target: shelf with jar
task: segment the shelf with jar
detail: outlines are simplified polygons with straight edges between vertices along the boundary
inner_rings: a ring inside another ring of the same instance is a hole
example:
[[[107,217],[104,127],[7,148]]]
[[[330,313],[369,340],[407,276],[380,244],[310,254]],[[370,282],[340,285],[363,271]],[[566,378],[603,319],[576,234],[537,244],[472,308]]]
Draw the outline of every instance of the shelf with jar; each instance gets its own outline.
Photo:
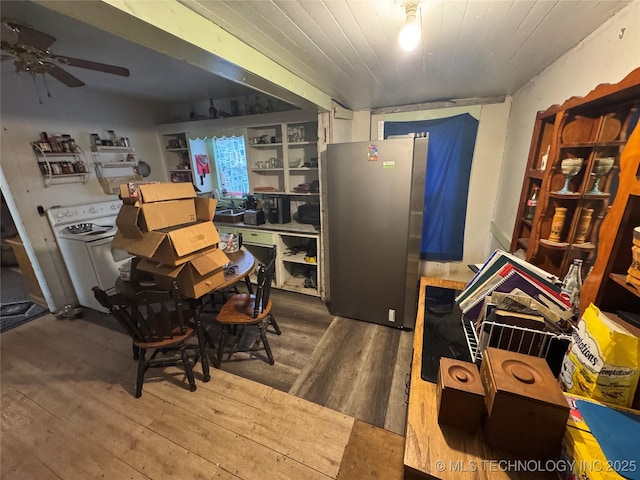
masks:
[[[193,183],[193,177],[191,167],[190,157],[186,134],[184,133],[171,133],[169,134],[163,134],[161,138],[164,145],[165,157],[166,164],[168,168],[169,177],[170,181],[176,183],[180,182]]]
[[[79,146],[75,145],[75,140],[70,146],[64,147],[56,147],[57,151],[53,151],[49,142],[44,143],[41,135],[41,140],[30,143],[37,159],[38,167],[42,176],[45,188],[57,184],[80,183],[87,183],[90,177],[90,172],[86,163],[86,159],[83,152]]]
[[[279,194],[313,196],[319,196],[318,148],[317,133],[318,127],[317,120],[287,122],[247,128],[247,158],[251,191],[256,194]]]
[[[139,162],[136,158],[135,149],[130,146],[129,139],[124,137],[118,139],[113,131],[109,131],[110,140],[101,140],[97,134],[90,134],[91,148],[91,155],[96,175],[105,194],[119,194],[119,184],[137,181],[142,181],[143,177],[140,173]]]
[[[608,213],[615,198],[620,180],[620,159],[637,118],[640,90],[640,69],[618,84],[600,86],[583,98],[573,97],[561,105],[557,105],[537,114],[511,245],[511,252],[522,248],[526,253],[526,260],[560,277],[564,277],[574,258],[582,259],[585,271],[593,265],[598,249],[599,226]],[[527,204],[535,190],[539,191],[533,218]]]

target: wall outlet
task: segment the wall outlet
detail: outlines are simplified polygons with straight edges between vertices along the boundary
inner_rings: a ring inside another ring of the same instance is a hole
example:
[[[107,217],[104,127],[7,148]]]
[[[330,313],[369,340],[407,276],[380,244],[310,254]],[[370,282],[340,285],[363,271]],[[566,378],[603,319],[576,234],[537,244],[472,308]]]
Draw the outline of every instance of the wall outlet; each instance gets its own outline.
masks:
[[[396,318],[396,311],[392,309],[389,309],[388,312],[388,321],[391,322],[395,322]]]

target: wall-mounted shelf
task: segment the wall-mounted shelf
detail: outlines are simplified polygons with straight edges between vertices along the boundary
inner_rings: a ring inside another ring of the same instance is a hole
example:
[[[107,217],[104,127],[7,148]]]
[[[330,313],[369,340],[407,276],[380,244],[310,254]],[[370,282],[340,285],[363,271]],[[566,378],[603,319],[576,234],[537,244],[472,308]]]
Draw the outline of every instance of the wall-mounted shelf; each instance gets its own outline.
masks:
[[[119,194],[119,184],[137,181],[142,181],[143,177],[138,173],[138,163],[134,158],[134,149],[130,147],[100,146],[92,147],[92,159],[97,177],[103,189],[103,192],[108,195]]]
[[[135,153],[135,149],[131,147],[115,146],[92,146],[91,149],[92,152],[101,153]]]
[[[59,153],[44,152],[35,141],[32,145],[43,180],[45,188],[54,185],[58,185],[74,183],[79,183],[86,184],[90,178],[90,173],[84,154],[84,152],[76,145],[75,152]]]

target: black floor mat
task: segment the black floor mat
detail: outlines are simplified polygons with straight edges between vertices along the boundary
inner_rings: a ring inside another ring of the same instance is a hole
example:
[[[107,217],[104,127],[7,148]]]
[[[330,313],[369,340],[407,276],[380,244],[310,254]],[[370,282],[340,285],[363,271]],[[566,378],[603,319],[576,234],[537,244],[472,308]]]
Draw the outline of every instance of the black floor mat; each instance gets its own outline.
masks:
[[[423,339],[421,378],[436,384],[440,357],[452,358],[470,362],[471,360],[462,326],[461,318],[462,314],[454,300],[456,294],[455,290],[432,287],[426,287],[425,315]]]

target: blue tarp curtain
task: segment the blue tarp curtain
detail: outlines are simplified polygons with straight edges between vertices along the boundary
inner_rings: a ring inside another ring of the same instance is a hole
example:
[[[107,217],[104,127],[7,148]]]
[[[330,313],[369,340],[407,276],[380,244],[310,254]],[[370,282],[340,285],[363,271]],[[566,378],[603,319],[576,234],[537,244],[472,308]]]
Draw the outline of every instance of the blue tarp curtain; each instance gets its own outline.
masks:
[[[467,201],[470,173],[478,126],[479,121],[468,114],[432,120],[401,122],[384,122],[384,137],[414,133],[429,132],[427,173],[426,177],[423,224],[421,246],[421,258],[426,260],[443,261],[457,261],[462,260]]]

